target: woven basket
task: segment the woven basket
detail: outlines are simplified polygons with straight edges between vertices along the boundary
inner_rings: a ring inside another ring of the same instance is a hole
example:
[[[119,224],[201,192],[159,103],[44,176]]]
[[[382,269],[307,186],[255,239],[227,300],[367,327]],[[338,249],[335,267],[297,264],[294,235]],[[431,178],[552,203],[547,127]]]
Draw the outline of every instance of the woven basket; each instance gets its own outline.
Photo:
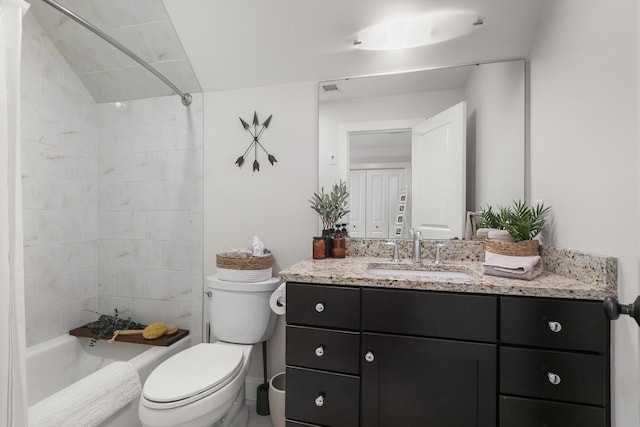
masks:
[[[514,256],[534,256],[539,254],[539,240],[526,240],[514,243],[501,242],[499,241],[486,240],[485,243],[486,251],[501,255]]]
[[[233,256],[227,256],[223,253],[218,253],[216,256],[216,267],[220,268],[236,270],[263,270],[272,268],[272,255],[260,256],[249,256],[245,257]]]

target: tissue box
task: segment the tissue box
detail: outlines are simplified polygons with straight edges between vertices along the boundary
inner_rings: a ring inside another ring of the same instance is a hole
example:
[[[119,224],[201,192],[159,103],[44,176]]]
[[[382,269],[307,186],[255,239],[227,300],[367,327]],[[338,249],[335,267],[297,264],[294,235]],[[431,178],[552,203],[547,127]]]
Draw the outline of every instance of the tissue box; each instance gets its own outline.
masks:
[[[216,258],[217,276],[219,280],[239,282],[257,282],[267,280],[272,277],[272,266],[273,258],[271,254],[260,256],[255,256],[236,252],[230,253],[226,252],[216,253]]]

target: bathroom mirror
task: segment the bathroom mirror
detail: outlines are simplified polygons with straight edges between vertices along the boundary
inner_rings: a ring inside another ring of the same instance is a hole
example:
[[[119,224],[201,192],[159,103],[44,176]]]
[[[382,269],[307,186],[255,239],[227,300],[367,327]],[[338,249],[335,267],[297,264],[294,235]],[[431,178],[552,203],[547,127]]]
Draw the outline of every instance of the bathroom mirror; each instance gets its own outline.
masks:
[[[340,179],[347,181],[350,191],[348,223],[351,236],[370,238],[408,238],[410,228],[422,229],[425,238],[463,238],[467,212],[479,211],[488,205],[509,205],[513,200],[524,199],[525,155],[525,60],[506,61],[319,82],[319,186],[328,189]],[[429,150],[421,149],[419,128],[427,121],[445,117],[432,126],[433,133],[448,136],[453,133],[462,135],[453,157],[449,139]],[[453,130],[443,125],[452,121],[442,114],[455,109],[458,115],[460,128]]]

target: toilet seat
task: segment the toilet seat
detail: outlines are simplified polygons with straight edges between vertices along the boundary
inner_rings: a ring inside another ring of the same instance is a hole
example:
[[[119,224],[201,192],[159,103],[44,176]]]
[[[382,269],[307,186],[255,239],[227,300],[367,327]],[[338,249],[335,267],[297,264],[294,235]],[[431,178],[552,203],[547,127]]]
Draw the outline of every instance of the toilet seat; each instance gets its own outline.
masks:
[[[218,342],[214,344],[202,343],[181,352],[164,361],[151,373],[145,382],[142,392],[144,406],[156,409],[168,409],[183,406],[208,396],[220,389],[233,380],[241,370],[244,360],[244,354],[242,346]]]

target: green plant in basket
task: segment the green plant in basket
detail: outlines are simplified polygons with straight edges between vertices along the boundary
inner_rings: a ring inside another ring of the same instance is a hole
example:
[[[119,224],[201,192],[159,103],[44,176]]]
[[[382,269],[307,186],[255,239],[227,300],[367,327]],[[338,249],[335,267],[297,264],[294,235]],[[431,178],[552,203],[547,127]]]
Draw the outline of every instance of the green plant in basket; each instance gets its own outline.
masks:
[[[330,193],[325,193],[323,186],[320,193],[314,193],[312,198],[309,200],[312,209],[318,213],[321,219],[324,230],[328,230],[334,227],[340,219],[350,212],[346,207],[349,194],[346,182],[340,180],[339,183],[334,185]]]
[[[482,220],[479,225],[480,227],[493,228],[507,231],[516,242],[533,239],[544,229],[551,207],[545,207],[542,203],[535,206],[529,206],[521,200],[514,201],[512,206],[506,207],[500,207],[496,213],[491,206],[482,211]]]

